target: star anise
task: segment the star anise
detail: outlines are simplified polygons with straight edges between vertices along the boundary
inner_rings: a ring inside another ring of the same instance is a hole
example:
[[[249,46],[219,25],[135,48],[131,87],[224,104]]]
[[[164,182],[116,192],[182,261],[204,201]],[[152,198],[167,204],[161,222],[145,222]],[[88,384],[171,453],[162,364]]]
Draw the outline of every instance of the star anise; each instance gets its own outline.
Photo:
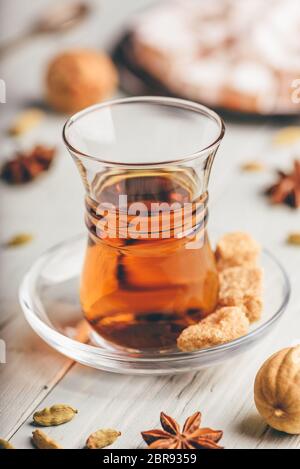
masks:
[[[142,432],[142,436],[144,440],[148,445],[150,449],[222,449],[222,447],[217,444],[223,435],[223,431],[214,430],[207,428],[200,428],[201,418],[201,412],[195,412],[192,416],[188,417],[181,432],[179,425],[176,420],[162,412],[160,415],[160,420],[163,430],[157,429]]]
[[[50,147],[46,147],[42,145],[36,145],[33,149],[27,152],[18,152],[13,159],[5,163],[1,172],[1,178],[11,184],[18,184],[25,183],[33,179],[41,173],[49,169],[55,155],[55,148]]]
[[[300,161],[295,159],[293,171],[289,174],[282,171],[278,171],[279,181],[266,190],[266,194],[270,197],[272,204],[279,204],[281,203],[286,204],[293,208],[297,208],[300,207]]]

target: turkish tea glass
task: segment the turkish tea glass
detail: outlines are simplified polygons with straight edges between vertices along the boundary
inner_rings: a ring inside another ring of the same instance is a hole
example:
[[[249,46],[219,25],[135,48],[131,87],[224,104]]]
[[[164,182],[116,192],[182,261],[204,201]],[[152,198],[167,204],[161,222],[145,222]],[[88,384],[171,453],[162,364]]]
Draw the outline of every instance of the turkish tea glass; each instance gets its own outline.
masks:
[[[208,182],[213,161],[224,133],[224,123],[216,113],[199,104],[179,99],[159,97],[138,97],[115,100],[90,107],[72,116],[65,125],[63,134],[65,143],[77,166],[85,188],[85,218],[88,234],[85,258],[81,276],[80,299],[84,316],[95,332],[101,346],[137,351],[168,351],[176,349],[176,339],[183,329],[195,323],[213,311],[216,305],[218,292],[218,275],[207,232],[208,206]]]

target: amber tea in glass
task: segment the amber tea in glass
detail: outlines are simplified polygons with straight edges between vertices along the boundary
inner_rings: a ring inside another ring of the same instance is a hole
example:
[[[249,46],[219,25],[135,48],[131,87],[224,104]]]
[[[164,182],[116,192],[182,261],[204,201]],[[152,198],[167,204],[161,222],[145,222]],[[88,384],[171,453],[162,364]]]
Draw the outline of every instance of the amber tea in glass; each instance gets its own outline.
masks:
[[[214,258],[207,235],[208,199],[207,186],[212,162],[224,132],[223,124],[217,114],[198,104],[171,98],[140,97],[114,101],[91,107],[75,115],[67,122],[64,132],[65,141],[77,165],[86,189],[86,223],[88,230],[88,239],[80,286],[80,299],[84,316],[100,338],[102,345],[144,351],[174,349],[181,330],[212,312],[216,306],[218,291],[218,278]]]

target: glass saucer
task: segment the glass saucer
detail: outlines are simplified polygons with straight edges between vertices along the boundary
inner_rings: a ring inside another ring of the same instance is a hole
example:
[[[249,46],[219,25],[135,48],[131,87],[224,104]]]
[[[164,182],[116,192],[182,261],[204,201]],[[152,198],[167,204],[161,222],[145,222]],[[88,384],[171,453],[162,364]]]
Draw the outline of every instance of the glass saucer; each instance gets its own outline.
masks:
[[[24,278],[20,290],[20,301],[27,320],[35,332],[52,347],[61,353],[82,364],[99,369],[118,373],[141,374],[169,374],[196,370],[217,364],[231,358],[240,353],[244,352],[261,340],[270,332],[284,312],[288,303],[290,294],[290,284],[287,276],[282,266],[270,252],[263,250],[261,258],[261,265],[264,270],[264,312],[260,321],[252,325],[250,332],[246,335],[238,339],[225,344],[189,353],[184,353],[177,350],[164,353],[158,351],[149,353],[134,351],[126,351],[114,348],[104,343],[99,342],[92,331],[82,317],[78,296],[79,277],[86,245],[86,235],[80,235],[53,247],[36,261]]]

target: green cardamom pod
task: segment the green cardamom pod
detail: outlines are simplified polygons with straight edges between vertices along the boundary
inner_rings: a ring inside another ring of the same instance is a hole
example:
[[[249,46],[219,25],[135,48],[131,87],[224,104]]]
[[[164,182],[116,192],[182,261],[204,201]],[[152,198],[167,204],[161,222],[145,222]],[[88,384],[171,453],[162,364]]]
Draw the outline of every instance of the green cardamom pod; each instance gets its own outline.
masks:
[[[75,415],[78,411],[70,406],[62,404],[57,404],[50,407],[45,408],[42,410],[35,412],[33,416],[34,424],[42,426],[54,426],[63,424],[73,419]]]
[[[113,429],[100,429],[89,436],[86,442],[86,447],[90,449],[99,449],[104,448],[114,443],[116,440],[121,434],[120,432]]]

